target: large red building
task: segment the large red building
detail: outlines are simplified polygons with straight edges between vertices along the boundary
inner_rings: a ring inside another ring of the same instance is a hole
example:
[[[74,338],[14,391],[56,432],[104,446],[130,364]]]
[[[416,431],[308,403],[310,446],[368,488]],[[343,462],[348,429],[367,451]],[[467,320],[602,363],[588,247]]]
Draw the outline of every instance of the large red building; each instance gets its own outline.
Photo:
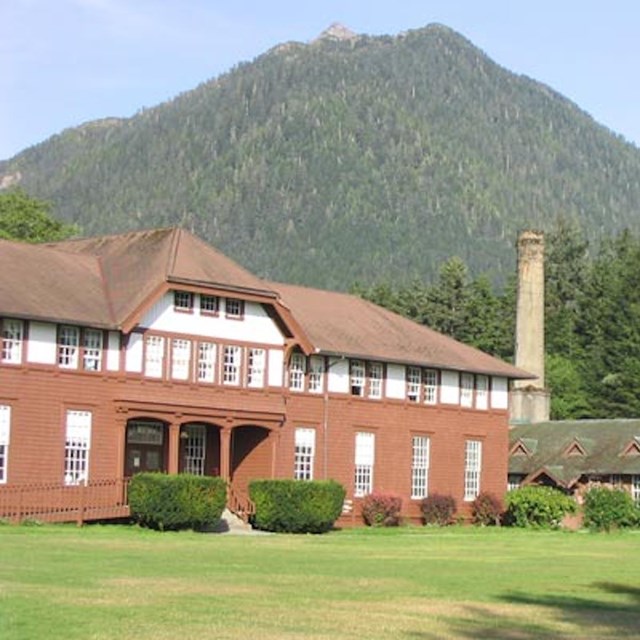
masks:
[[[242,510],[249,480],[256,478],[336,479],[346,487],[348,500],[358,511],[358,498],[374,490],[400,494],[406,516],[418,517],[420,499],[432,492],[452,494],[463,510],[481,490],[503,495],[507,480],[509,381],[528,376],[519,369],[351,295],[267,282],[253,275],[188,232],[174,228],[40,245],[0,241],[0,322],[3,328],[0,361],[0,481],[6,488],[35,483],[77,486],[127,477],[143,470],[218,475],[229,481],[231,506]]]

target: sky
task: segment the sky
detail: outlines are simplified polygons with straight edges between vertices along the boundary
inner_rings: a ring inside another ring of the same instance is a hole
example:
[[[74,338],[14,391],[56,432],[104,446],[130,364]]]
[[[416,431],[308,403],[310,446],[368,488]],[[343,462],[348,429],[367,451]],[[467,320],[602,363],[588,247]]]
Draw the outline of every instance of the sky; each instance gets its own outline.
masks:
[[[309,42],[331,24],[338,21],[355,32],[372,35],[391,35],[439,22],[461,33],[503,67],[543,82],[574,102],[600,123],[640,147],[640,2],[636,0],[394,0],[117,0],[0,0],[0,159],[5,159],[69,127],[105,117],[130,117],[143,108],[152,107],[225,72],[240,62],[249,61],[282,41]]]

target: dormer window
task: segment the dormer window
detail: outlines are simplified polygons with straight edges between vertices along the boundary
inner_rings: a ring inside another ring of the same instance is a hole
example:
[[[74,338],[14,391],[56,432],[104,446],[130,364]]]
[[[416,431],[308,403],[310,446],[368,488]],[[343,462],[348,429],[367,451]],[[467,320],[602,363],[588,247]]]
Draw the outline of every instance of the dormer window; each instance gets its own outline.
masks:
[[[244,301],[239,299],[233,298],[227,298],[225,305],[225,314],[227,318],[242,319],[244,312]]]
[[[192,312],[193,308],[193,293],[185,291],[176,290],[174,293],[174,310],[181,312]]]

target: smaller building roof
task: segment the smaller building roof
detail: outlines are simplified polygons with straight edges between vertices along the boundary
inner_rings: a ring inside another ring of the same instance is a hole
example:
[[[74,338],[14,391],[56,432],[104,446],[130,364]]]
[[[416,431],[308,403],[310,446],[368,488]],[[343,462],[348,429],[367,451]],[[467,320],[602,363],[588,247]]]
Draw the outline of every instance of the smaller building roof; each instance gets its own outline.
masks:
[[[531,480],[545,474],[562,486],[569,488],[583,475],[640,474],[640,446],[636,446],[640,438],[640,419],[608,420],[552,421],[541,423],[513,426],[510,431],[510,446],[509,473],[522,475]]]

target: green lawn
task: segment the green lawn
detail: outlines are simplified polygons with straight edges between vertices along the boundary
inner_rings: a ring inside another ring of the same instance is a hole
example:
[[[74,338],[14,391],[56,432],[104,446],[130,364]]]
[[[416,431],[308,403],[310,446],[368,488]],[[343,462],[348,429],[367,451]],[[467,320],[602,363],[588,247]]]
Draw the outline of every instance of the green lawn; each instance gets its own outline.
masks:
[[[536,638],[563,639],[640,637],[640,532],[602,534],[461,528],[342,531],[320,536],[263,535],[259,536],[152,532],[126,526],[64,526],[22,527],[0,526],[0,636],[1,640],[146,639],[331,639]]]

